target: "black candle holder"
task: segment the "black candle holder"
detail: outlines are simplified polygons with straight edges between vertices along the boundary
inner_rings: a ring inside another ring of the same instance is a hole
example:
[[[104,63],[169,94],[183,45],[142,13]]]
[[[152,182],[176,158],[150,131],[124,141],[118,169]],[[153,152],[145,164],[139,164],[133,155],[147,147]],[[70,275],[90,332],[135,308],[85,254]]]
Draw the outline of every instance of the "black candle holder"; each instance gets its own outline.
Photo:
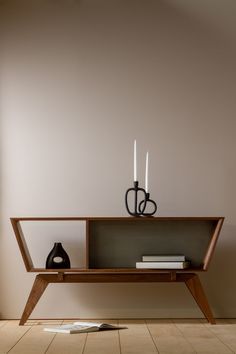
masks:
[[[139,216],[143,215],[143,213],[146,207],[146,199],[147,201],[146,193],[144,189],[139,187],[139,185],[138,181],[134,181],[134,187],[127,190],[125,196],[125,200],[126,208],[129,214],[133,216]],[[133,210],[130,209],[128,201],[128,194],[130,193],[134,193],[134,206]],[[139,204],[138,202],[138,195],[141,195],[139,194],[143,194],[144,198]],[[142,206],[139,205],[142,203]]]
[[[150,198],[150,193],[146,193],[146,199],[144,203],[144,200],[140,202],[138,208],[141,213],[142,210],[142,215],[145,216],[151,216],[155,214],[157,210],[157,205],[155,201],[151,199]],[[149,212],[145,212],[145,210],[148,204],[152,204],[153,210],[154,211]],[[145,204],[145,207],[143,211],[143,208],[142,204],[143,204]]]
[[[134,187],[127,190],[125,196],[125,202],[126,208],[129,214],[133,216],[151,216],[155,214],[157,210],[157,205],[154,200],[150,199],[150,193],[146,193],[145,189],[139,187],[139,185],[138,181],[134,181]],[[134,195],[134,205],[132,210],[129,205],[128,198],[129,193],[133,193]],[[153,210],[149,212],[145,212],[145,210],[148,204],[150,205],[151,204],[153,208]],[[143,198],[139,203],[138,200],[138,195],[141,195],[139,194],[143,194]]]

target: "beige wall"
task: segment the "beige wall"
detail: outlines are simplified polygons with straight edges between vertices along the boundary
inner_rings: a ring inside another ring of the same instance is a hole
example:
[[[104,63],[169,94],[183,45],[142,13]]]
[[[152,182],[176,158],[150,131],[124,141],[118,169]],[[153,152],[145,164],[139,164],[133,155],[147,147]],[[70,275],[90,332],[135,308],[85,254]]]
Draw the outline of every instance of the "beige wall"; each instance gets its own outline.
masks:
[[[236,234],[235,184],[236,174],[235,110],[236,106],[235,47],[236,26],[235,21],[236,3],[230,0],[200,1],[117,1],[113,0],[55,1],[9,1],[0,2],[2,39],[1,52],[1,119],[2,123],[1,158],[1,219],[0,250],[1,288],[0,317],[15,318],[20,316],[33,281],[34,275],[26,273],[9,221],[10,216],[58,216],[62,215],[95,216],[125,216],[124,191],[132,184],[133,140],[138,139],[138,179],[143,183],[145,151],[150,150],[150,190],[159,207],[159,216],[226,216],[226,221],[209,272],[201,276],[210,302],[216,316],[236,316],[236,278],[235,274]],[[168,317],[202,316],[182,284],[85,284],[80,285],[50,285],[34,312],[33,317]],[[68,236],[70,241],[69,249],[75,242],[80,258],[79,263],[83,263],[83,231],[78,232],[72,227],[52,233],[42,225],[40,231],[31,232],[31,250],[42,264],[54,238]]]

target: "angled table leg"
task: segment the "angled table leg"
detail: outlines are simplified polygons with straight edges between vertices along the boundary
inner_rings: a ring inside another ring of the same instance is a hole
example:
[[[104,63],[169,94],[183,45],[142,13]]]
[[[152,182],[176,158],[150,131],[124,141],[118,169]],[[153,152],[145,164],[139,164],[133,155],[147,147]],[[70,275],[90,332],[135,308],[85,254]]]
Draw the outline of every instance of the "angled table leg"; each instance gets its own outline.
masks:
[[[176,274],[174,271],[169,273],[162,273],[154,274],[144,273],[122,274],[116,273],[108,274],[93,273],[75,274],[40,274],[36,276],[33,286],[20,321],[19,324],[24,325],[34,309],[49,283],[97,283],[130,282],[184,282],[201,310],[206,318],[211,324],[215,324],[215,321],[202,286],[197,274],[193,273],[182,273]]]
[[[197,274],[195,274],[190,278],[184,281],[188,289],[192,295],[196,302],[206,318],[211,324],[215,324],[216,323],[212,313],[205,294],[201,283],[199,278]]]
[[[24,324],[27,320],[38,302],[46,288],[48,284],[48,282],[45,277],[41,276],[42,275],[37,275],[34,282],[32,289],[28,298],[28,300],[25,306],[25,308],[20,321],[19,324],[20,325],[24,325]]]

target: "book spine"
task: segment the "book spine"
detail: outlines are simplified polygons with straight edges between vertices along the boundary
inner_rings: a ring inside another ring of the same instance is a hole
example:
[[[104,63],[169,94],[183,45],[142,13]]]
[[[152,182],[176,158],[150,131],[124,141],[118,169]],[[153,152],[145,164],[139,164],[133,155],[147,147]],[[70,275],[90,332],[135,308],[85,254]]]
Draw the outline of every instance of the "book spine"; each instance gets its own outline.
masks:
[[[146,269],[144,268],[151,269],[183,269],[188,267],[189,266],[189,262],[136,262],[136,268],[141,269]]]
[[[169,255],[163,256],[159,255],[147,256],[143,255],[145,256],[142,256],[142,261],[145,262],[178,262],[184,262],[186,260],[184,255],[168,256]]]

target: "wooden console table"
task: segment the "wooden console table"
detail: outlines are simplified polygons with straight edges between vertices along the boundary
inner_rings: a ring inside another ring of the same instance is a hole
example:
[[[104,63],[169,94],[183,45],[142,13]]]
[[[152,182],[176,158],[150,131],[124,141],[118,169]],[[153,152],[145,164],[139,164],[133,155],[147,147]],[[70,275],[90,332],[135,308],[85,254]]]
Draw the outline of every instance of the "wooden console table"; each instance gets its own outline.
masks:
[[[184,282],[206,319],[213,325],[215,321],[202,286],[199,278],[196,272],[207,270],[216,245],[217,240],[224,221],[224,217],[42,217],[38,218],[28,217],[13,217],[11,221],[27,272],[41,273],[36,276],[34,283],[20,321],[20,326],[26,322],[45,290],[48,284],[53,283],[98,283],[133,282]],[[35,268],[32,260],[22,231],[21,223],[31,221],[81,221],[86,223],[86,268],[55,269]],[[135,269],[135,263],[141,260],[143,254],[184,254],[191,263],[191,267],[183,270],[171,269]]]

